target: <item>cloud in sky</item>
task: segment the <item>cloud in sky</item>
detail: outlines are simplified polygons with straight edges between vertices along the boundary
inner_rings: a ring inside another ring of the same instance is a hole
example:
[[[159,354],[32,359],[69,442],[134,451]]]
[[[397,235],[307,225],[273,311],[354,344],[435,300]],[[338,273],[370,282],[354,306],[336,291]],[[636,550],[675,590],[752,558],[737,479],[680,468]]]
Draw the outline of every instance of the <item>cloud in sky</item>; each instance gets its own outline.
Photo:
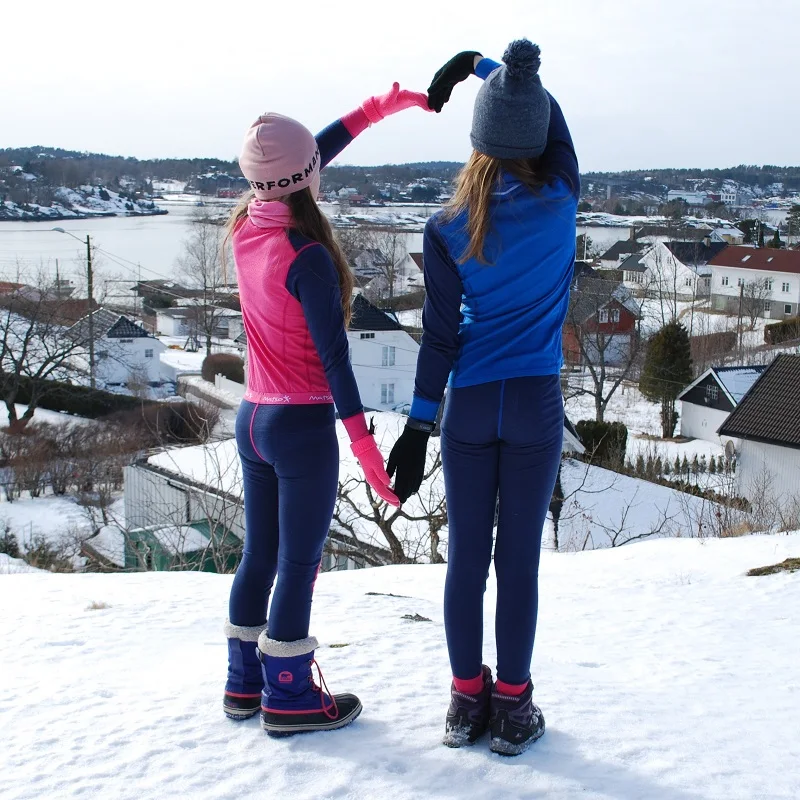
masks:
[[[796,0],[772,0],[758,5],[744,0],[603,0],[467,0],[382,2],[378,0],[266,0],[241,2],[150,0],[128,3],[88,0],[40,0],[34,6],[17,1],[3,12],[4,69],[0,79],[0,148],[37,144],[142,157],[235,157],[246,127],[260,112],[275,111],[296,117],[315,131],[398,80],[404,88],[425,91],[436,68],[461,49],[474,49],[499,60],[508,41],[525,35],[542,46],[542,82],[559,100],[570,124],[583,170],[631,169],[664,166],[724,166],[742,163],[796,164],[800,159],[800,110],[794,96],[800,5]],[[468,134],[478,79],[473,77],[458,87],[440,116],[412,109],[365,132],[343,155],[342,162],[361,164],[465,159],[470,151]]]

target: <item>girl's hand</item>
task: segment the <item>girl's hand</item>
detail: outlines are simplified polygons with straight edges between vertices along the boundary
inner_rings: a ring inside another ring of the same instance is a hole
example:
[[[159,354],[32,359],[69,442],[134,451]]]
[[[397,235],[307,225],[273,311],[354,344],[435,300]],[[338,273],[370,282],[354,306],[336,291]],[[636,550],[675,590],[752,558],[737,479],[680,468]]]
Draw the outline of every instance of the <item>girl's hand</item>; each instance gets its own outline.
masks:
[[[437,71],[428,90],[428,104],[430,109],[438,113],[442,110],[444,104],[449,100],[452,90],[456,84],[463,81],[473,73],[477,63],[482,55],[476,51],[463,51],[455,56]]]
[[[361,107],[371,123],[379,122],[386,117],[412,107],[416,106],[430,112],[427,96],[423,93],[414,92],[400,89],[399,83],[395,82],[391,90],[385,94],[368,98]]]

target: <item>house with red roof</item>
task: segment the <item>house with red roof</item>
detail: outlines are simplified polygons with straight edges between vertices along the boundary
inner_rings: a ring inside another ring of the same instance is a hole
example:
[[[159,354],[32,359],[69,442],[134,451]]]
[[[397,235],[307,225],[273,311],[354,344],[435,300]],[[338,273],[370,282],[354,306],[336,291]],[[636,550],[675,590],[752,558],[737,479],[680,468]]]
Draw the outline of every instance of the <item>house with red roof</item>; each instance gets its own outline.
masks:
[[[713,308],[731,313],[738,313],[741,299],[745,304],[758,303],[759,315],[771,319],[782,319],[798,315],[800,311],[800,250],[791,250],[742,246],[728,246],[716,254],[708,263],[711,270],[711,299]]]

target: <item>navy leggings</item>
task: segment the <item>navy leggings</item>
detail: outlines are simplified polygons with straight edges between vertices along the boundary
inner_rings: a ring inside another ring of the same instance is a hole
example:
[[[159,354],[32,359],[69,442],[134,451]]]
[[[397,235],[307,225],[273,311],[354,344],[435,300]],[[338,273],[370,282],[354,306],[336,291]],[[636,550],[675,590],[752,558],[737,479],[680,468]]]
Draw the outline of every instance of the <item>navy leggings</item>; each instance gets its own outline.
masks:
[[[233,581],[229,604],[229,618],[233,625],[256,626],[265,623],[273,582],[277,579],[269,611],[269,638],[281,641],[295,641],[308,636],[313,589],[336,500],[339,465],[339,456],[333,405],[271,406],[242,401],[236,421],[236,437],[242,468],[244,488],[245,534],[243,557]]]
[[[497,655],[497,677],[506,683],[521,684],[529,679],[538,608],[538,571],[542,532],[558,469],[563,435],[563,402],[558,375],[511,379],[449,390],[442,426],[442,452],[449,522],[448,560],[444,613],[447,641],[453,676],[466,680],[480,675],[482,662],[483,600],[491,560],[495,514],[499,508],[494,556],[497,587],[495,628]]]

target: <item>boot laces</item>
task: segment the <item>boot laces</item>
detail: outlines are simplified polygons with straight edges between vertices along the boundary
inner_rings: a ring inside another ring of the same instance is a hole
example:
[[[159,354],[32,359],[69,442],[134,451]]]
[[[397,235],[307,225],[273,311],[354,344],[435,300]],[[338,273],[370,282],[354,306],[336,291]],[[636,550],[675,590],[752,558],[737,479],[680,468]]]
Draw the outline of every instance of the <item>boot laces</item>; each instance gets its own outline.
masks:
[[[322,671],[316,659],[311,660],[311,667],[316,667],[317,671],[318,679],[321,685],[320,687],[315,683],[312,676],[308,679],[310,680],[314,691],[320,692],[321,708],[326,717],[332,720],[337,719],[339,715],[338,708],[335,697],[330,692],[325,681]],[[330,699],[332,703],[326,707],[325,700],[326,694]],[[333,708],[333,713],[330,712]]]

